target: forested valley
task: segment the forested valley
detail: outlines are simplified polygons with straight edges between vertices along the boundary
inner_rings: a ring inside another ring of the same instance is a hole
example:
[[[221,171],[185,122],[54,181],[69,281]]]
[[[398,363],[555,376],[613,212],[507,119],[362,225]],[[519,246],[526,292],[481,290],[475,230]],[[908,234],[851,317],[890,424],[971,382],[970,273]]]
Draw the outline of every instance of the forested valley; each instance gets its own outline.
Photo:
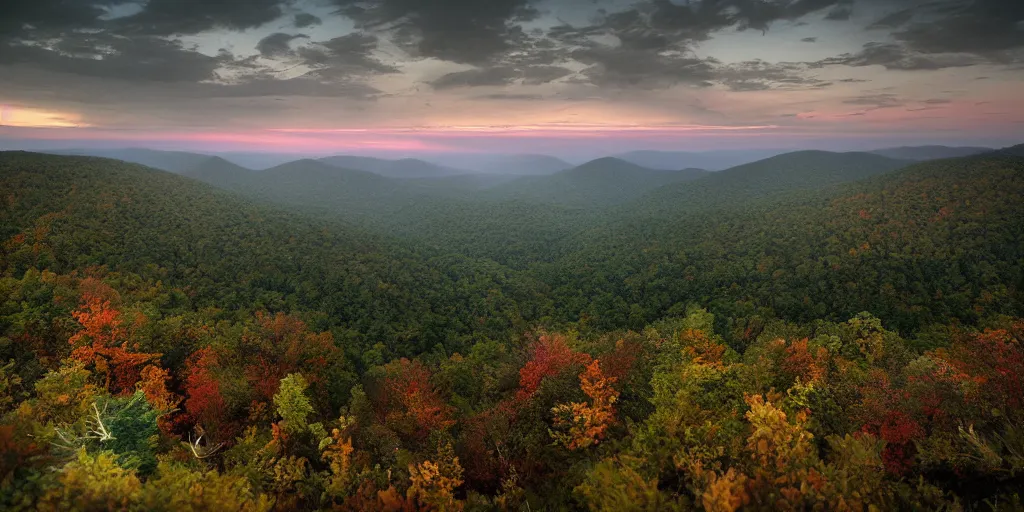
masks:
[[[0,152],[0,510],[376,510],[385,511],[926,510],[1024,510],[1024,150],[1019,147],[967,156],[914,162],[876,153],[792,152],[721,170],[655,170],[613,157],[527,175],[466,174],[424,162],[386,163],[352,159],[300,160],[262,171],[192,154],[159,169],[108,158]]]

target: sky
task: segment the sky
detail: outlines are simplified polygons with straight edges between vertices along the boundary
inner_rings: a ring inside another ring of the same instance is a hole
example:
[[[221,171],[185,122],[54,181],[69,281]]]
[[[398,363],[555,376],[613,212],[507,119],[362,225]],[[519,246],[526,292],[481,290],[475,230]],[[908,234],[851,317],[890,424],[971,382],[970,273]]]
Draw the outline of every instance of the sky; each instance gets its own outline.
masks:
[[[861,149],[925,143],[1002,146],[1024,141],[1024,0],[3,0],[0,4],[0,147],[149,147],[167,149],[312,153],[411,154],[455,152],[547,153],[557,155],[598,155],[636,149],[705,150],[761,148]]]

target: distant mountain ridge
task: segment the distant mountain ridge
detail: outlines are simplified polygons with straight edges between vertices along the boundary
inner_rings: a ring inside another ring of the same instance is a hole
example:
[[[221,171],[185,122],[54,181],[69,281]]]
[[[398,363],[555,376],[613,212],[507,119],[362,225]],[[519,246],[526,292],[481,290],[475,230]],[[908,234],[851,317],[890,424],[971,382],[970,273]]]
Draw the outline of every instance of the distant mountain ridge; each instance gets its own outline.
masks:
[[[318,159],[317,161],[339,168],[370,172],[381,176],[404,179],[413,178],[432,178],[468,174],[472,173],[472,171],[437,165],[423,160],[410,158],[395,160],[391,160],[371,157],[340,155]]]
[[[658,188],[629,206],[641,215],[677,215],[681,212],[714,207],[727,207],[730,202],[743,201],[802,190],[818,189],[833,185],[855,181],[890,172],[915,162],[893,159],[865,152],[839,153],[815,150],[809,150],[783,154],[710,174],[705,178],[692,183],[674,184]]]
[[[970,156],[989,152],[994,150],[993,148],[983,147],[955,147],[935,145],[928,145],[924,146],[909,146],[886,148],[869,151],[871,153],[897,159],[920,161]]]
[[[439,165],[471,170],[475,172],[486,174],[529,175],[547,175],[573,168],[573,165],[560,159],[548,155],[530,154],[507,155],[497,154],[455,154],[451,155],[440,155],[424,158]]]
[[[142,165],[178,174],[186,172],[206,162],[210,155],[179,151],[167,151],[142,148],[125,148],[123,149],[72,149],[48,151],[44,153],[68,156],[91,156],[109,158]]]
[[[691,169],[676,171],[653,170],[614,157],[605,157],[547,176],[528,176],[491,189],[491,197],[580,206],[598,206],[624,202],[664,185],[699,179],[711,173],[700,169]]]
[[[697,168],[716,171],[725,169],[775,156],[788,151],[777,149],[775,150],[724,150],[699,152],[643,150],[617,154],[612,156],[647,168],[661,170],[675,170],[687,168]]]

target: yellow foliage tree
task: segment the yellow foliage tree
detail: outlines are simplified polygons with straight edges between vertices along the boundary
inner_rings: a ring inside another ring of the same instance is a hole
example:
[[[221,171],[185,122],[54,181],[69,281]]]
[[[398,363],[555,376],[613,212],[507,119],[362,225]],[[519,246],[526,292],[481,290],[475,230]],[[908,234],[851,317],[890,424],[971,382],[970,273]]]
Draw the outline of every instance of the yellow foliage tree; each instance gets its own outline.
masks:
[[[455,511],[462,511],[464,504],[454,498],[454,492],[463,482],[462,478],[463,470],[450,444],[446,444],[440,447],[436,463],[429,460],[409,466],[411,484],[406,493],[407,501],[417,503],[419,510],[434,510],[442,512]]]

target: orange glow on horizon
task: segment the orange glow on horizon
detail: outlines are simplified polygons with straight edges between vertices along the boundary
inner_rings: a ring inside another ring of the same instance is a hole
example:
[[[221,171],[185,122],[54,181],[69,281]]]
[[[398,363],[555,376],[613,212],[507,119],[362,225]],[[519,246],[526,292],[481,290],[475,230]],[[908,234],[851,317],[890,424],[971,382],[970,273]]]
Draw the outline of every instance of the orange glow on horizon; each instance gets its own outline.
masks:
[[[4,105],[0,105],[0,126],[5,127],[30,128],[65,128],[86,127],[91,126],[82,122],[79,115],[72,113],[51,111],[47,110]]]

